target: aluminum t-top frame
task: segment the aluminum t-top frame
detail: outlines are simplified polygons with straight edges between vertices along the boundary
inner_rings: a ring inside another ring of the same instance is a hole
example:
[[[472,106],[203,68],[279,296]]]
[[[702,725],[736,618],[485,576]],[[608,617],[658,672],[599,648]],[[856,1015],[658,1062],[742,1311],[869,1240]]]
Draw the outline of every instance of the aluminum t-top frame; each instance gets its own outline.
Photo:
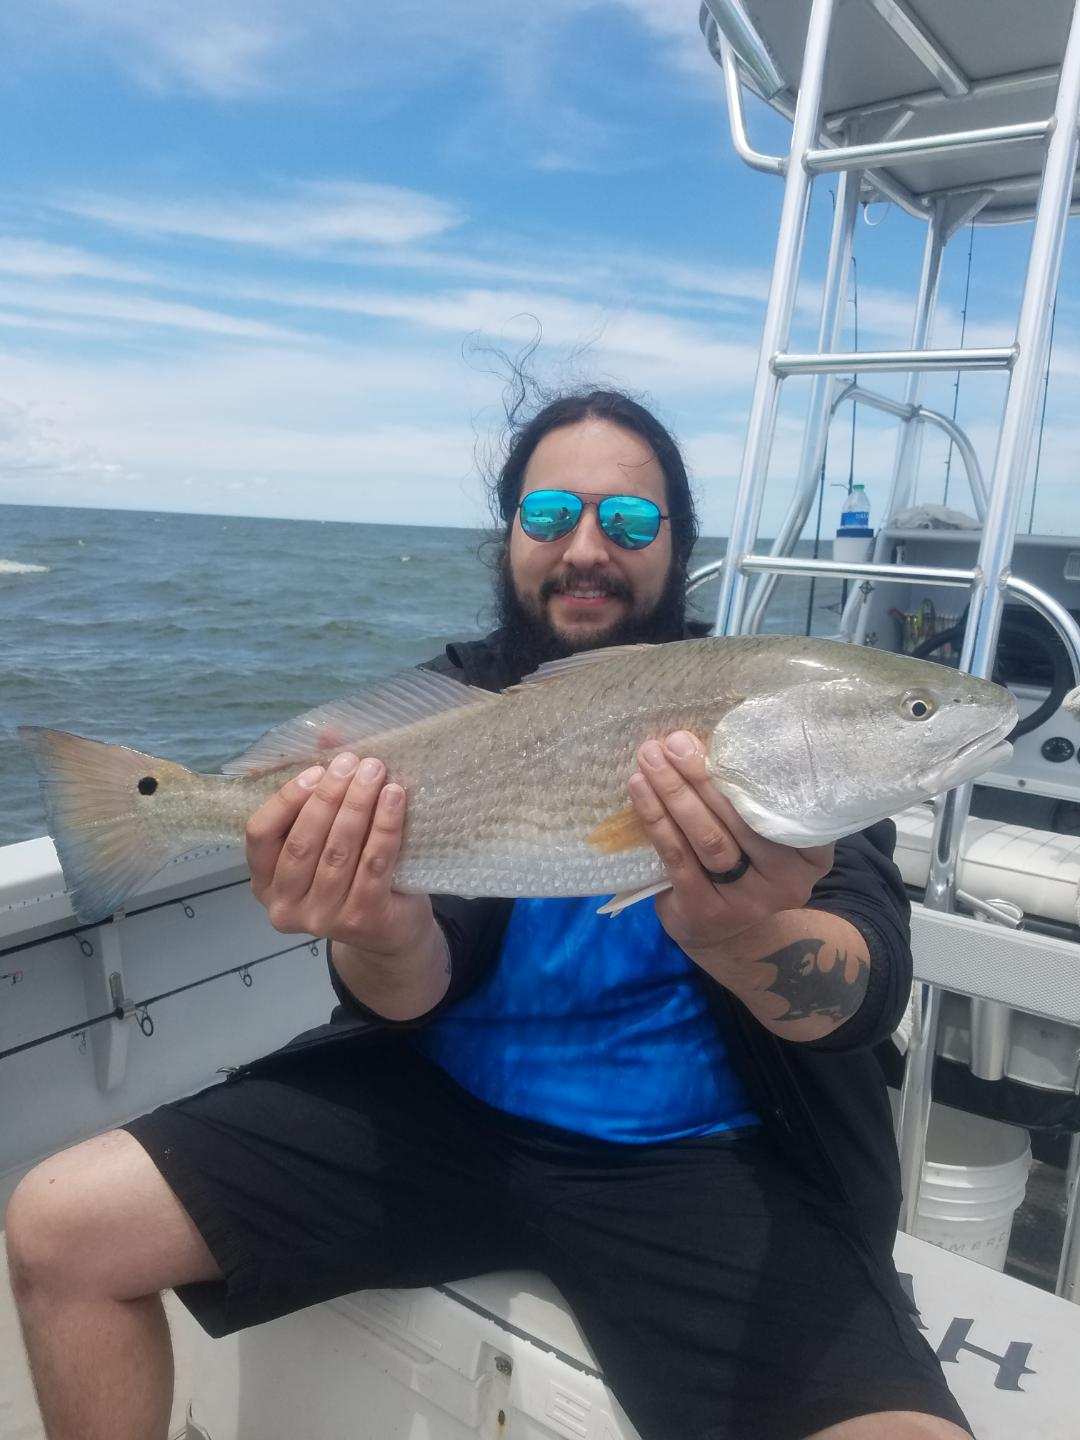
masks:
[[[981,34],[955,35],[951,45],[939,40],[920,9],[938,25],[956,22],[951,9],[915,0],[849,0],[842,21],[857,37],[834,33],[835,0],[705,0],[700,19],[710,50],[723,69],[734,148],[751,167],[784,178],[777,244],[717,611],[717,633],[736,634],[757,629],[779,574],[831,574],[970,585],[971,595],[960,666],[989,677],[1007,593],[1036,606],[1062,635],[1080,682],[1080,632],[1069,613],[1051,598],[1008,573],[1033,435],[1068,216],[1074,205],[1080,102],[1080,0],[1043,0],[1032,10],[1011,0],[984,0],[1001,24],[992,33],[1005,65],[1018,54],[1038,63],[1016,73],[969,78],[961,61],[966,48],[986,68],[989,52]],[[934,424],[957,440],[983,530],[977,565],[968,573],[888,565],[884,524],[872,560],[861,567],[792,559],[819,479],[831,415],[843,400],[856,400],[897,416],[900,425],[886,516],[910,503],[923,425]],[[838,352],[858,203],[881,195],[895,201],[928,225],[909,350],[897,352]],[[931,335],[943,250],[963,224],[1033,219],[1031,247],[1015,335],[990,348],[934,350]],[[986,484],[969,440],[957,425],[920,404],[921,376],[929,370],[1004,369],[1008,386],[992,474]],[[900,1145],[904,1184],[903,1229],[914,1230],[930,1103],[930,1083],[940,991],[921,984],[901,1106]],[[797,486],[770,555],[754,554],[781,387],[786,376],[814,376]],[[812,181],[823,172],[836,172],[836,200],[815,354],[788,353]],[[953,912],[959,837],[968,813],[971,785],[952,791],[938,803],[925,905],[931,912]],[[788,154],[764,155],[750,144],[741,99],[746,85],[793,121]],[[908,373],[903,402],[866,389],[858,377],[873,370]],[[842,621],[843,637],[862,642],[865,595],[856,586]],[[896,93],[896,75],[911,75],[911,93]],[[1048,108],[1039,116],[1023,113],[1040,95]],[[929,177],[939,162],[946,178],[936,189]],[[895,49],[886,65],[878,53],[886,38]],[[887,94],[865,93],[875,81]]]

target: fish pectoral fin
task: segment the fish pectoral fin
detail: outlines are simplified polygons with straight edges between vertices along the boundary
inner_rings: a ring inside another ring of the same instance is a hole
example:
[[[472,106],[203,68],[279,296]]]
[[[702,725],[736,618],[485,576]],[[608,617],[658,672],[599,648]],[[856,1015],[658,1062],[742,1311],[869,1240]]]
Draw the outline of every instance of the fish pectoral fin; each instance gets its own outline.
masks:
[[[498,694],[466,685],[437,672],[415,669],[403,671],[359,694],[318,706],[266,732],[257,742],[221,767],[225,776],[252,776],[292,762],[305,765],[328,753],[357,746],[376,737],[439,714],[475,706],[504,703]]]
[[[631,804],[602,820],[586,837],[587,843],[604,854],[615,854],[632,849],[645,847],[651,844],[640,818]]]
[[[598,909],[596,913],[600,915],[614,916],[635,903],[672,888],[670,881],[662,881],[634,890],[620,892]]]

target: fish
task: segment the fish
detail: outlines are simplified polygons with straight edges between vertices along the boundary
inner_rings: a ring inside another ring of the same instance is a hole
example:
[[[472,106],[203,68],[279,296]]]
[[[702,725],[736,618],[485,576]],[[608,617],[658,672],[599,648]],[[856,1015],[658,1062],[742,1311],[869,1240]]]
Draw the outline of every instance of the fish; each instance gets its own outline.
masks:
[[[401,891],[501,897],[614,896],[604,908],[611,914],[671,883],[627,796],[639,745],[682,728],[700,738],[711,781],[749,826],[769,840],[802,848],[830,843],[1003,763],[1012,751],[1006,737],[1018,720],[1016,702],[1004,688],[930,661],[831,640],[774,635],[708,638],[592,650],[547,663],[516,686],[496,694],[421,668],[400,672],[352,697],[324,704],[277,726],[213,776],[125,747],[35,726],[19,727],[39,770],[47,816],[75,914],[86,923],[116,912],[166,864],[203,847],[242,843],[248,818],[286,781],[343,749],[376,757],[407,794],[406,829],[391,883]]]

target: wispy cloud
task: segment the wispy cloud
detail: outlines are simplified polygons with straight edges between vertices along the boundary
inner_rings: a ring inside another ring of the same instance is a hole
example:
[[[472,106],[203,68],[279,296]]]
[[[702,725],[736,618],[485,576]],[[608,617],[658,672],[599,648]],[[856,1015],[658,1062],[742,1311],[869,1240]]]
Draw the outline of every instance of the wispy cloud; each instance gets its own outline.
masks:
[[[32,239],[0,236],[0,273],[21,275],[38,279],[66,279],[74,277],[141,283],[152,279],[151,273],[142,268],[100,256],[81,248]]]
[[[0,302],[16,310],[52,312],[66,317],[79,316],[94,320],[120,322],[123,326],[143,329],[161,327],[227,337],[280,341],[291,337],[292,333],[287,328],[182,303],[136,296],[129,297],[107,292],[91,293],[80,291],[50,289],[0,281]]]
[[[232,244],[303,253],[331,253],[347,246],[392,246],[426,240],[461,225],[465,217],[459,206],[406,188],[362,182],[322,180],[293,185],[281,196],[230,193],[227,198],[157,199],[91,193],[58,198],[55,208],[121,230],[149,235],[186,236]]]
[[[1,30],[19,37],[22,64],[38,55],[78,49],[103,52],[121,70],[149,89],[179,88],[193,90],[221,98],[249,95],[265,87],[270,65],[285,49],[295,26],[288,23],[286,7],[253,0],[228,0],[141,0],[138,5],[116,4],[106,0],[16,0],[6,8]]]
[[[547,0],[543,6],[510,14],[502,0],[450,0],[434,7],[423,0],[398,0],[392,5],[357,5],[348,0],[311,0],[301,9],[290,0],[141,0],[135,5],[112,0],[10,0],[0,21],[0,33],[18,41],[18,58],[23,64],[40,55],[95,50],[107,56],[115,67],[148,88],[189,90],[228,100],[314,83],[337,90],[398,89],[416,91],[433,75],[460,73],[464,65],[494,75],[506,69],[507,57],[544,45],[545,37],[595,6],[594,0]],[[680,69],[707,67],[697,33],[695,8],[681,0],[614,0],[612,11],[623,10],[644,25]]]

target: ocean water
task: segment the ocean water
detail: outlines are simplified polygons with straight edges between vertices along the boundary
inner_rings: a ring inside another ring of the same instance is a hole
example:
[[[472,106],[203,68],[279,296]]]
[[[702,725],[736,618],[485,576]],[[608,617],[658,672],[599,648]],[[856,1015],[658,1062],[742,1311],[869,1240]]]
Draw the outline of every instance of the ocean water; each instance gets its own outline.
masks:
[[[33,767],[13,728],[20,723],[40,724],[126,745],[212,772],[274,724],[326,700],[357,692],[366,682],[438,654],[447,640],[474,637],[491,628],[491,577],[477,532],[454,529],[0,505],[0,846],[46,833]],[[807,583],[784,582],[770,611],[768,630],[802,633],[806,627]],[[818,582],[814,615],[815,634],[835,628],[839,584]],[[695,609],[708,619],[714,611],[717,581],[696,592]],[[694,565],[723,556],[723,539],[702,539]]]

